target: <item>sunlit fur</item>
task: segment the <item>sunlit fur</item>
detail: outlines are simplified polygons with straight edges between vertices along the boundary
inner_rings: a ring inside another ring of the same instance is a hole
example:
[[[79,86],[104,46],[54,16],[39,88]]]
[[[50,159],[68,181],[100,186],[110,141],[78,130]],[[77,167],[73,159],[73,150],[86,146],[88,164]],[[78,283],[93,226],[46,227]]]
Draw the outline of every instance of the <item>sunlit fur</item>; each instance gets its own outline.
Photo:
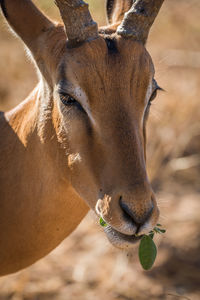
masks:
[[[97,39],[70,49],[66,48],[66,36],[63,26],[55,24],[48,20],[27,1],[20,0],[16,1],[6,0],[5,4],[9,23],[26,44],[30,50],[38,68],[40,81],[38,85],[25,101],[9,112],[1,114],[0,129],[0,223],[1,227],[0,244],[0,274],[3,275],[17,271],[30,265],[47,254],[74,230],[87,213],[90,208],[97,211],[109,225],[106,233],[110,241],[116,246],[122,248],[131,247],[134,242],[127,243],[127,239],[136,232],[137,228],[131,217],[125,214],[120,203],[120,199],[129,210],[137,224],[141,224],[139,232],[141,234],[149,231],[156,224],[159,214],[154,195],[146,173],[145,158],[145,124],[148,112],[148,102],[153,90],[154,67],[151,58],[143,45],[135,41],[127,40],[113,34],[110,38],[115,42],[115,50],[109,49],[108,44],[105,40],[108,36],[109,28]],[[60,89],[75,98],[82,106],[84,111],[75,106],[66,106],[61,102],[59,94]],[[27,24],[22,23],[26,13]]]

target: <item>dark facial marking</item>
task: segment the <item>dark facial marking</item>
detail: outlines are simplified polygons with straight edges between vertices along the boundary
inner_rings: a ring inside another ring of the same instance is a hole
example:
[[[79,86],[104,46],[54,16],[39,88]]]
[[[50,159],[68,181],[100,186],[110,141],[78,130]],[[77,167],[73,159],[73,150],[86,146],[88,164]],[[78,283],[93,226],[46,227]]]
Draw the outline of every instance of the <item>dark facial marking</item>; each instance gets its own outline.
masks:
[[[109,54],[118,53],[118,48],[117,50],[116,42],[115,40],[108,37],[106,37],[105,39],[105,43],[106,42],[109,53]]]

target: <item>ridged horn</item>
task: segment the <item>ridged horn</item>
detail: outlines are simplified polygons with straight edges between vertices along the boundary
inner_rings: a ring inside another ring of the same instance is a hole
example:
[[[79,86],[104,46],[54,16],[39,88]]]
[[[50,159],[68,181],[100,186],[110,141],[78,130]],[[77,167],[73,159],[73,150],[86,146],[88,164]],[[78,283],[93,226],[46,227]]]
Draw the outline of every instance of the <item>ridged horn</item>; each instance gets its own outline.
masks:
[[[55,0],[55,2],[58,7],[65,26],[66,33],[69,41],[72,46],[82,42],[94,39],[98,37],[98,30],[97,23],[93,21],[93,20],[89,11],[88,4],[81,0]]]
[[[144,45],[148,37],[149,31],[162,5],[164,1],[165,0],[134,0],[134,2],[130,10],[126,13],[125,14],[124,18],[121,24],[117,29],[117,33],[122,36],[140,41],[141,41]]]

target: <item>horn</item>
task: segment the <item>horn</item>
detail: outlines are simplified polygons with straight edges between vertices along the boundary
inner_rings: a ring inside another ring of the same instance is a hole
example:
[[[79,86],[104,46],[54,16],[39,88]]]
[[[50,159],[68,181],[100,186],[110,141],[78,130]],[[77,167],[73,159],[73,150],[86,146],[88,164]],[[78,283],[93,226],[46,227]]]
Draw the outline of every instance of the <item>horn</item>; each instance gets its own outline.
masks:
[[[145,44],[148,37],[149,31],[162,5],[164,1],[165,0],[134,0],[134,2],[132,5],[131,9],[126,13],[122,22],[117,29],[117,33],[122,36],[127,38],[131,38],[141,42]]]
[[[58,7],[60,11],[60,13],[64,23],[67,36],[70,43],[70,45],[74,46],[77,44],[94,39],[98,38],[98,30],[97,23],[93,21],[89,11],[88,4],[81,0],[55,0],[55,2]]]

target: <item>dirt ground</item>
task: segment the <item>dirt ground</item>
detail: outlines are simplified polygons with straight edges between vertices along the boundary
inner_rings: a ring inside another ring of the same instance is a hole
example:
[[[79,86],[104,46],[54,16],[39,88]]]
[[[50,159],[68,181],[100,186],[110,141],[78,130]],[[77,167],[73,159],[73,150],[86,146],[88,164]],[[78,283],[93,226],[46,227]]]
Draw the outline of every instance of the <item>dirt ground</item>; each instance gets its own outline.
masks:
[[[129,253],[117,250],[110,245],[92,212],[84,219],[75,232],[50,254],[32,266],[16,274],[0,278],[0,300],[110,300],[132,300],[161,299],[174,300],[183,299],[200,300],[200,144],[200,111],[199,106],[200,84],[200,4],[199,0],[182,1],[166,0],[162,10],[152,29],[147,46],[155,64],[156,74],[156,80],[166,91],[160,93],[152,106],[148,127],[148,170],[158,201],[161,213],[160,222],[167,231],[163,236],[157,236],[158,256],[154,267],[149,271],[143,271],[138,261],[137,252],[137,247]],[[0,110],[6,110],[12,108],[25,98],[37,82],[34,68],[26,57],[22,43],[8,32],[4,19],[0,17]],[[90,0],[93,15],[100,24],[105,24],[104,0]],[[51,0],[34,1],[50,15],[58,19],[58,13]]]

